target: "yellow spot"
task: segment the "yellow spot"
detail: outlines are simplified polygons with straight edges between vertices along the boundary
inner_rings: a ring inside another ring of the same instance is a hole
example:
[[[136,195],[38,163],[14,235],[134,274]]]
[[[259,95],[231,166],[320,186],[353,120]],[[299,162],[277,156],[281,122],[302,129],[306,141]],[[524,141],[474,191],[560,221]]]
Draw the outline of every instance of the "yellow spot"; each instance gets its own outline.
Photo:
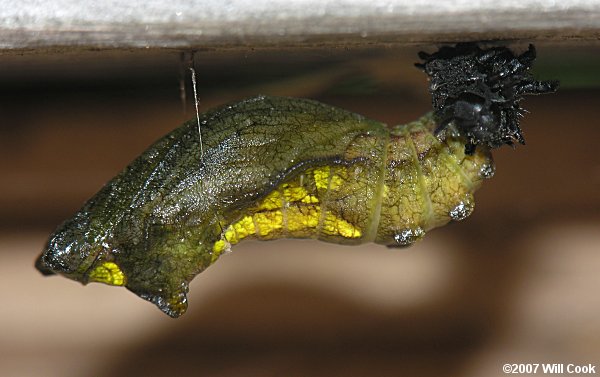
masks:
[[[256,231],[253,220],[251,216],[245,216],[240,220],[233,224],[233,228],[234,232],[231,236],[232,238],[226,238],[230,243],[234,244],[240,241],[240,240],[256,233]]]
[[[213,263],[230,245],[236,244],[245,238],[256,233],[256,230],[252,216],[244,216],[242,219],[231,225],[222,233],[222,238],[213,244],[212,253],[212,259]]]
[[[335,170],[327,165],[307,171],[308,175],[312,172],[314,179],[314,186],[310,188],[304,187],[304,177],[300,176],[299,180],[281,184],[270,193],[254,207],[248,209],[247,215],[227,227],[222,234],[221,238],[214,243],[212,259],[213,263],[231,245],[236,244],[246,237],[255,236],[265,239],[289,236],[302,237],[315,237],[321,221],[324,221],[319,233],[330,236],[340,236],[346,238],[358,238],[362,236],[361,231],[353,225],[330,212],[322,219],[322,212],[316,190],[336,190],[342,187],[344,180],[340,174],[344,173],[343,167]],[[314,195],[309,191],[313,191]]]
[[[314,204],[319,203],[319,199],[316,197],[312,195],[307,195],[301,200],[303,203],[310,204]]]
[[[324,223],[322,229],[323,233],[330,235],[339,235],[345,238],[358,238],[362,236],[362,234],[360,230],[350,223],[342,219],[341,219],[330,213],[328,213],[325,218]]]
[[[283,200],[281,196],[281,194],[278,190],[274,190],[274,191],[267,195],[263,201],[259,204],[258,209],[261,210],[272,210],[281,208],[283,205]]]
[[[311,230],[317,227],[319,223],[321,213],[320,206],[308,206],[301,209],[296,207],[290,208],[287,213],[287,229],[291,232],[296,232],[306,230]]]
[[[226,248],[228,243],[225,240],[221,239],[217,241],[216,241],[214,245],[213,246],[213,255],[220,255]]]
[[[313,170],[313,175],[317,189],[324,189],[337,190],[342,186],[343,182],[342,177],[338,174],[332,172],[332,168],[328,166],[318,167]]]
[[[258,227],[258,235],[261,237],[265,237],[283,228],[283,216],[282,211],[278,210],[271,212],[261,212],[254,214],[254,218]]]
[[[125,276],[118,266],[118,265],[113,262],[104,262],[95,268],[90,273],[88,277],[89,281],[98,282],[110,285],[121,286],[125,285],[126,281]]]
[[[300,202],[309,203],[318,202],[318,199],[315,197],[310,195],[306,189],[302,187],[296,187],[285,184],[283,187],[283,193],[285,200],[289,203],[296,202]]]
[[[313,175],[317,189],[327,189],[329,186],[329,177],[330,167],[326,166],[324,167],[315,168],[313,172]]]
[[[330,188],[331,190],[335,190],[339,189],[342,185],[343,183],[342,179],[339,175],[335,174],[334,174],[331,179]]]

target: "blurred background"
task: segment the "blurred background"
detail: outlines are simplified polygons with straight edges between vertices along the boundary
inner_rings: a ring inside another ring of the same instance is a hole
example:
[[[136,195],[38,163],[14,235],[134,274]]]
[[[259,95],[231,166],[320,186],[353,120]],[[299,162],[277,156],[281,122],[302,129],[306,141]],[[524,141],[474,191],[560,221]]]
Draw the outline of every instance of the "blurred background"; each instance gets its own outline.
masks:
[[[529,112],[521,123],[528,145],[502,148],[494,153],[498,171],[476,194],[476,211],[466,220],[430,232],[423,241],[407,249],[390,249],[374,245],[347,247],[303,240],[243,242],[194,280],[190,288],[188,313],[175,321],[125,289],[95,284],[84,286],[61,277],[43,277],[32,266],[50,232],[155,140],[194,116],[189,71],[190,52],[170,50],[75,50],[0,54],[0,371],[3,376],[267,376],[440,376],[501,376],[504,363],[591,363],[600,366],[600,158],[597,145],[600,140],[600,49],[598,44],[539,44],[534,73],[539,79],[560,79],[561,87],[557,94],[527,98],[522,104]],[[260,94],[309,97],[394,125],[414,120],[431,109],[425,74],[414,68],[418,50],[435,51],[433,44],[414,47],[379,45],[375,47],[268,49],[245,48],[195,51],[194,58],[201,112],[220,104]],[[528,44],[516,44],[515,50],[524,50]]]

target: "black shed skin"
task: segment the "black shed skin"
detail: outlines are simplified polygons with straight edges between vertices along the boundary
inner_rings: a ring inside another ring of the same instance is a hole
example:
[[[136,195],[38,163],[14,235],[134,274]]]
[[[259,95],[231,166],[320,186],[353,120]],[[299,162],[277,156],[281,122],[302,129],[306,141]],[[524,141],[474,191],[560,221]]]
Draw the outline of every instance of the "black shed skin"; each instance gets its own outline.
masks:
[[[558,81],[536,81],[529,71],[536,56],[534,45],[529,45],[528,50],[517,56],[507,47],[497,47],[483,49],[474,43],[460,43],[453,47],[446,46],[431,55],[421,51],[418,56],[425,62],[415,64],[429,75],[429,90],[431,94],[434,110],[439,126],[436,132],[441,132],[451,124],[455,126],[458,132],[468,139],[467,152],[471,153],[477,145],[483,144],[493,149],[504,144],[511,145],[517,142],[525,144],[519,125],[519,118],[523,116],[524,111],[519,104],[525,95],[534,95],[554,92],[558,87]]]

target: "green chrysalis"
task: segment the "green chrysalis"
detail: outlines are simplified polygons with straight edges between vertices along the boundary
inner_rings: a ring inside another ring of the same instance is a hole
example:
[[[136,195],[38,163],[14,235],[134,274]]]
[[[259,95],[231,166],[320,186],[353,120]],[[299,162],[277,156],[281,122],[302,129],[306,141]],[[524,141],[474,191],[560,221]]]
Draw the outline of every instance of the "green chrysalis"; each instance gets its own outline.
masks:
[[[467,216],[473,208],[472,193],[493,170],[488,149],[481,148],[471,155],[464,155],[465,140],[447,131],[441,139],[432,135],[437,123],[429,116],[408,125],[391,128],[358,115],[310,100],[272,97],[257,97],[205,113],[201,118],[204,148],[203,163],[200,159],[199,138],[196,121],[190,121],[158,141],[95,195],[74,217],[63,224],[51,238],[37,265],[42,271],[59,273],[85,284],[92,281],[125,286],[175,318],[186,310],[186,294],[189,281],[212,263],[227,246],[245,237],[268,239],[283,237],[302,237],[349,244],[373,242],[389,245],[407,245],[422,237],[427,230]]]

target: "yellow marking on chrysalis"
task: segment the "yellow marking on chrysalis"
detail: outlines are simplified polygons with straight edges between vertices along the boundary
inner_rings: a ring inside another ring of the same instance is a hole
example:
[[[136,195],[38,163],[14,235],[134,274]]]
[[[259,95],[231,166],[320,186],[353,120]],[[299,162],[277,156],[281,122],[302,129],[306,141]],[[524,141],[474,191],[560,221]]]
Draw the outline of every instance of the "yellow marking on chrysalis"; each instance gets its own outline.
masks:
[[[318,226],[321,214],[321,210],[320,206],[308,206],[301,209],[296,207],[290,208],[287,213],[287,230],[291,232],[296,232],[304,230],[312,230]]]
[[[253,220],[251,216],[245,216],[240,220],[232,225],[234,231],[233,238],[227,238],[230,243],[234,244],[240,241],[240,240],[256,233],[256,231]]]
[[[283,215],[282,211],[278,210],[277,211],[267,212],[263,212],[255,213],[254,216],[258,229],[258,235],[261,237],[265,237],[283,228]]]
[[[89,281],[97,282],[117,286],[121,286],[125,285],[126,281],[125,275],[120,269],[116,263],[112,262],[104,262],[92,270],[88,276]]]
[[[267,195],[263,201],[257,206],[258,210],[273,210],[282,208],[283,204],[283,200],[280,192],[276,189]]]
[[[212,253],[213,257],[211,259],[213,263],[218,258],[227,247],[230,244],[222,238],[214,243]]]
[[[223,239],[229,243],[234,244],[238,243],[241,239],[245,238],[250,235],[255,233],[255,229],[252,217],[250,216],[244,216],[241,220],[229,226],[225,231],[223,235]]]
[[[291,186],[287,185],[283,185],[283,193],[285,200],[289,203],[296,202],[300,202],[309,204],[314,203],[318,203],[319,201],[317,197],[310,195],[306,189],[302,187],[297,187]]]
[[[327,166],[324,167],[314,168],[313,175],[314,179],[317,189],[327,189],[329,185],[329,174],[330,168]]]
[[[282,184],[272,191],[255,207],[248,210],[251,215],[246,215],[236,222],[227,227],[219,240],[214,243],[212,257],[213,262],[231,245],[239,243],[242,239],[255,235],[264,239],[275,238],[285,235],[282,230],[293,234],[287,234],[298,237],[309,237],[315,235],[320,221],[324,221],[320,233],[330,236],[340,236],[346,238],[359,238],[363,234],[357,227],[329,212],[322,220],[322,212],[318,197],[310,194],[306,187],[296,182]],[[336,190],[342,186],[343,180],[340,175],[332,172],[332,168],[328,166],[312,169],[316,189]],[[284,206],[286,215],[285,222],[283,212]],[[300,203],[305,204],[300,206],[293,203]]]
[[[336,190],[340,188],[342,186],[343,182],[342,178],[339,175],[335,174],[334,174],[331,179],[330,188],[332,190]]]
[[[260,202],[257,208],[259,210],[268,210],[268,211],[280,209],[284,206],[284,199],[286,203],[299,202],[310,204],[318,203],[319,201],[317,197],[310,195],[306,189],[302,187],[294,186],[287,184],[283,184],[265,197],[262,202]]]
[[[337,235],[341,236],[345,238],[359,238],[362,236],[362,232],[356,227],[350,223],[342,219],[341,219],[330,213],[328,213],[325,218],[324,223],[322,228],[322,232],[329,235]]]
[[[222,238],[213,244],[212,255],[212,262],[216,261],[221,254],[231,245],[236,244],[245,238],[256,233],[256,230],[252,216],[244,216],[241,220],[229,226],[222,234]]]
[[[339,175],[331,172],[332,168],[328,166],[318,167],[313,170],[313,175],[317,189],[325,189],[336,190],[342,186],[343,182],[342,177]]]

